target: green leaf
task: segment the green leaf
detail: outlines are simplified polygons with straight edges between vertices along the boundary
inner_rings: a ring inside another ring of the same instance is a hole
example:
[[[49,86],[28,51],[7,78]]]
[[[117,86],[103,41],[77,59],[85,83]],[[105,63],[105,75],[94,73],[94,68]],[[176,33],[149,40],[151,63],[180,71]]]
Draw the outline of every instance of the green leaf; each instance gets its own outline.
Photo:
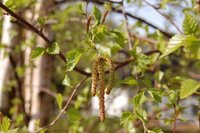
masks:
[[[147,98],[146,97],[144,94],[144,92],[142,92],[138,94],[133,98],[133,102],[135,107],[136,108],[141,105],[145,102]]]
[[[16,8],[15,1],[13,0],[8,0],[5,2],[5,6],[11,9],[12,10]]]
[[[188,45],[185,47],[187,52],[189,52],[190,57],[194,58],[195,59],[200,59],[200,39],[196,38],[198,37],[192,36],[191,35],[190,39],[186,40],[188,41]]]
[[[46,17],[45,16],[41,16],[37,18],[37,22],[41,25],[39,26],[43,26],[44,25],[46,21]]]
[[[133,119],[133,113],[129,112],[123,112],[120,122],[120,124],[126,124]]]
[[[46,51],[47,53],[52,55],[59,54],[60,48],[58,43],[56,42],[54,42],[51,46],[46,49]]]
[[[162,101],[162,92],[160,90],[156,90],[154,89],[152,90],[148,90],[148,92],[154,100],[161,103]]]
[[[188,97],[198,90],[200,87],[200,83],[192,79],[186,79],[188,80],[184,80],[181,85],[180,96],[181,99],[187,98]]]
[[[62,83],[64,85],[70,87],[71,85],[71,83],[69,82],[71,82],[68,76],[66,75]]]
[[[183,22],[182,27],[185,35],[186,34],[192,34],[197,32],[199,28],[199,24],[195,18],[190,14],[187,12],[185,14],[185,18]]]
[[[184,42],[187,38],[189,36],[181,35],[176,35],[174,36],[170,39],[168,44],[164,52],[160,57],[161,58],[162,58],[172,53],[178,49],[182,46],[183,46],[185,42]]]
[[[67,53],[67,71],[72,71],[76,65],[79,61],[82,55],[82,51],[78,50],[74,49],[76,50],[72,50]]]
[[[78,3],[78,12],[81,14],[85,14],[84,11],[83,6],[84,8],[84,3],[80,3],[79,5]]]
[[[57,103],[59,107],[59,109],[62,109],[63,97],[59,92],[56,97]]]
[[[125,38],[121,32],[117,31],[110,31],[109,34],[116,42],[118,44],[122,47],[124,47],[125,43]]]
[[[95,5],[93,8],[93,14],[94,18],[97,22],[99,24],[101,20],[101,12]]]
[[[145,110],[141,109],[135,109],[135,111],[134,112],[138,119],[140,119],[142,122],[146,124],[147,122],[147,114]]]
[[[9,130],[11,123],[10,124],[10,119],[6,117],[2,117],[4,118],[0,121],[2,121],[0,125],[0,131],[7,132]]]
[[[147,132],[150,133],[165,133],[161,130],[163,129],[157,128],[152,129],[154,130]]]
[[[128,77],[126,78],[122,81],[121,82],[122,84],[126,84],[130,86],[137,85],[137,81],[132,77]]]
[[[31,61],[32,60],[37,58],[41,56],[45,53],[45,49],[41,47],[39,47],[35,48],[34,50],[32,50],[31,55],[30,59],[31,57]]]
[[[78,112],[79,111],[73,108],[70,108],[67,112],[67,114],[69,118],[70,121],[74,122],[81,119],[81,114]]]

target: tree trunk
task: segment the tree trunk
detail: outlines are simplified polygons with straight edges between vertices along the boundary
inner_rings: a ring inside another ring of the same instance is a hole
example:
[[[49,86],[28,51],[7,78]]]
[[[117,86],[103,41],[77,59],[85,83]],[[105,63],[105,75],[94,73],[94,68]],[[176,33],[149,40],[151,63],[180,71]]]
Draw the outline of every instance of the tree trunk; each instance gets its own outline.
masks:
[[[1,42],[5,47],[2,49],[0,49],[0,88],[0,111],[3,112],[8,113],[8,110],[10,106],[9,101],[8,90],[9,90],[8,86],[7,86],[13,77],[14,73],[14,69],[12,69],[10,60],[11,56],[14,60],[13,61],[17,59],[16,56],[13,58],[15,56],[12,56],[14,52],[14,46],[20,44],[21,39],[22,31],[19,27],[11,22],[11,16],[9,15],[4,15],[3,17],[2,34]],[[18,87],[17,89],[19,89]],[[16,33],[18,34],[15,34]]]
[[[49,55],[45,54],[45,55],[36,60],[34,64],[35,64],[35,67],[33,68],[32,87],[31,107],[31,119],[29,123],[29,131],[33,131],[35,128],[35,123],[39,118],[40,122],[40,126],[42,126],[46,125],[51,115],[52,105],[51,98],[46,94],[41,91],[42,88],[50,88],[52,77],[53,61],[53,57]],[[53,4],[53,0],[38,0],[38,2],[36,6],[36,13],[38,13],[38,16],[45,16],[47,15],[48,7]],[[48,36],[48,38],[49,38],[53,39],[51,30],[49,26],[45,26],[43,29],[44,34]],[[40,38],[38,38],[37,41],[37,47],[45,47],[46,43]]]

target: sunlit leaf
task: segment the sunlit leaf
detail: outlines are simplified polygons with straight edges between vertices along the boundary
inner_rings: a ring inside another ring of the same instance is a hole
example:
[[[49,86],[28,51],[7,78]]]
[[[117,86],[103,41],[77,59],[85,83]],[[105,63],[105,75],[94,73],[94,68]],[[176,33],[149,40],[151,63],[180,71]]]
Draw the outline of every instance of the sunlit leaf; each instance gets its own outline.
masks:
[[[93,15],[95,19],[97,22],[98,23],[100,23],[101,19],[101,12],[95,5],[93,8]]]
[[[129,112],[123,112],[120,122],[120,124],[126,124],[133,119],[133,113]]]
[[[60,48],[58,43],[56,42],[54,42],[51,46],[46,49],[46,52],[49,54],[56,55],[54,54],[59,54]]]
[[[71,82],[68,76],[69,75],[66,75],[62,83],[64,85],[70,87],[71,85],[71,83],[69,82]]]
[[[200,87],[200,83],[192,79],[186,79],[188,80],[184,80],[181,85],[180,96],[181,99],[187,98],[188,97],[198,90]]]
[[[9,129],[11,124],[10,119],[6,117],[3,117],[2,121],[1,119],[0,127],[0,131],[7,132],[8,132]]]
[[[30,57],[32,60],[37,58],[41,56],[45,53],[45,49],[41,47],[36,47],[38,48],[33,49],[31,53],[31,57]]]
[[[76,65],[79,61],[82,55],[82,52],[79,50],[75,50],[77,49],[73,50],[72,50],[67,53],[67,71],[72,71]]]
[[[185,18],[183,22],[182,27],[185,35],[186,34],[192,34],[197,32],[199,28],[199,24],[195,18],[190,14],[187,12],[185,14]]]
[[[57,103],[60,109],[62,108],[63,98],[63,97],[59,92],[56,97]]]

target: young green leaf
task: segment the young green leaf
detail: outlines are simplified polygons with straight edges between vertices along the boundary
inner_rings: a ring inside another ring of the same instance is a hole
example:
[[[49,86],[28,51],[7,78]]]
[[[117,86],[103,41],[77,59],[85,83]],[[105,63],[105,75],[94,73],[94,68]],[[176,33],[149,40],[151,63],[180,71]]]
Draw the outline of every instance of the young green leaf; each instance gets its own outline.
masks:
[[[148,91],[148,92],[151,96],[156,102],[160,102],[161,104],[162,100],[162,92],[155,89],[151,90]]]
[[[145,102],[147,98],[146,97],[144,94],[144,92],[142,92],[138,94],[133,98],[134,107],[136,108],[141,105]]]
[[[101,20],[101,15],[102,17],[101,12],[95,5],[93,8],[93,14],[94,18],[97,22],[99,24]]]
[[[69,77],[66,75],[62,83],[64,85],[70,87],[71,85]]]
[[[46,51],[47,53],[52,55],[59,54],[60,48],[58,43],[56,42],[54,42],[51,46],[46,49]]]
[[[190,14],[187,12],[185,14],[185,18],[183,22],[182,27],[185,35],[186,34],[192,34],[197,32],[199,28],[199,24],[195,18]]]
[[[69,118],[69,120],[73,122],[78,120],[82,117],[81,116],[77,109],[71,108],[67,111],[67,115]]]
[[[8,132],[10,125],[11,125],[10,120],[9,118],[5,117],[3,117],[2,121],[1,119],[0,127],[0,131],[7,132]]]
[[[184,80],[181,85],[180,96],[181,99],[187,98],[188,97],[198,90],[200,87],[200,83],[192,79],[186,79],[188,80]]]
[[[123,112],[120,122],[120,124],[126,124],[133,119],[133,113],[129,112]]]
[[[68,52],[67,57],[67,71],[72,71],[76,65],[79,61],[82,55],[82,52],[80,50],[74,49],[76,50],[72,50]]]
[[[16,8],[16,6],[14,0],[8,0],[5,2],[5,6],[6,6],[12,10]]]
[[[39,26],[43,26],[44,25],[46,21],[46,17],[42,16],[41,16],[37,18],[37,22],[41,25]]]
[[[84,4],[82,3],[81,2],[78,6],[78,13],[83,14],[84,14]]]
[[[178,49],[182,46],[184,45],[184,41],[186,40],[187,36],[183,35],[176,35],[174,36],[170,39],[168,44],[164,52],[160,57],[161,58],[162,58],[172,53]]]
[[[137,81],[132,77],[128,77],[126,78],[122,81],[121,82],[122,84],[126,84],[130,86],[137,85]]]
[[[38,48],[33,49],[31,53],[31,57],[30,55],[31,60],[35,59],[41,56],[45,53],[45,49],[41,47],[36,47]]]
[[[57,103],[59,107],[59,109],[62,109],[63,97],[59,92],[56,97]]]

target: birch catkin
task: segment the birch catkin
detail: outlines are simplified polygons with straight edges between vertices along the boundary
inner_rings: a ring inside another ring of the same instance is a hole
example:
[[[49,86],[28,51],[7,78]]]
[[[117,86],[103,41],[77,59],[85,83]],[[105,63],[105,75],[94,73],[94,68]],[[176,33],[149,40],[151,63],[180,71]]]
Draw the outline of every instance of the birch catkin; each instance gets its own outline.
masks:
[[[99,111],[100,121],[101,121],[103,122],[105,118],[105,112],[104,97],[105,83],[104,65],[103,59],[102,61],[101,59],[99,66],[98,65],[99,73]]]
[[[98,66],[100,62],[100,57],[97,57],[95,61],[93,62],[92,71],[92,88],[91,86],[92,90],[91,88],[92,94],[92,96],[95,96],[96,95],[96,91],[98,83]]]
[[[109,74],[108,83],[106,89],[106,94],[110,94],[111,89],[112,90],[114,82],[114,70],[115,72],[114,67],[112,61],[111,62],[110,58],[106,57],[105,59],[106,61],[107,66],[108,64],[109,70]]]
[[[102,121],[102,123],[105,119],[105,100],[104,95],[105,93],[109,94],[112,89],[114,82],[114,72],[115,70],[112,61],[107,57],[102,57],[98,56],[93,63],[92,70],[92,83],[91,88],[92,96],[95,96],[97,91],[97,86],[99,89],[99,94],[98,92],[99,102],[99,113],[100,121]],[[109,73],[107,87],[106,85],[105,78],[106,80],[105,73],[105,69],[104,65],[106,64],[107,65],[109,69]]]

